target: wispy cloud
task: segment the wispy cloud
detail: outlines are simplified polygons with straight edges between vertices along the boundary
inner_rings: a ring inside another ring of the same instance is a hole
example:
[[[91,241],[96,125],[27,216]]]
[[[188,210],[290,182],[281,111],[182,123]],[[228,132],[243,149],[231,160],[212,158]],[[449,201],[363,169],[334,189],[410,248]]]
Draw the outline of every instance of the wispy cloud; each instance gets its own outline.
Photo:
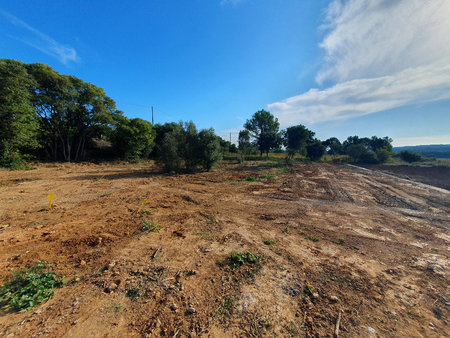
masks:
[[[282,126],[297,123],[312,123],[356,117],[414,103],[427,102],[450,98],[450,20],[450,1],[446,0],[425,1],[421,0],[352,0],[344,1],[334,0],[327,9],[325,27],[328,32],[320,45],[325,52],[323,66],[317,74],[316,79],[319,85],[329,83],[329,87],[322,89],[311,89],[307,92],[267,106],[279,117]]]
[[[79,61],[76,50],[73,48],[59,43],[49,36],[36,29],[17,17],[5,11],[0,10],[0,15],[8,21],[15,29],[12,37],[44,53],[54,57],[64,64],[66,64]]]
[[[429,102],[450,98],[450,65],[433,65],[408,69],[392,75],[374,78],[365,78],[342,82],[324,90],[312,89],[305,93],[268,105],[270,111],[275,112],[282,126],[286,126],[296,123],[313,123],[357,117],[398,107],[408,104]]]

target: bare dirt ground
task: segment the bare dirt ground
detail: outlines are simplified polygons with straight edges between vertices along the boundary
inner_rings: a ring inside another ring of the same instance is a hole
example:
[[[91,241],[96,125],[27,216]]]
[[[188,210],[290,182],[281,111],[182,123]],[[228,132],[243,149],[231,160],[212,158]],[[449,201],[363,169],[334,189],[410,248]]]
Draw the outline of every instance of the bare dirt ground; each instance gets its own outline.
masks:
[[[374,170],[380,171],[403,178],[411,180],[416,181],[450,190],[450,167],[448,166],[420,167],[416,167],[404,165],[365,165],[366,168]]]
[[[214,172],[172,176],[162,175],[149,163],[115,165],[109,164],[42,164],[32,171],[0,171],[0,281],[7,281],[10,273],[41,260],[52,262],[57,273],[65,277],[66,282],[49,301],[25,313],[0,313],[0,336],[6,336],[95,337],[112,336],[333,336],[337,317],[341,312],[340,333],[342,337],[449,337],[449,258],[450,192],[416,184],[342,165],[320,164],[300,164],[286,169],[269,163],[255,162],[244,165],[226,164]],[[248,249],[262,257],[260,265],[246,264],[235,270],[220,263],[232,252],[244,252]],[[50,192],[56,194],[53,210],[47,210],[47,196]],[[144,224],[158,224],[160,232],[142,231]],[[149,199],[141,213],[135,213],[143,199]],[[261,182],[247,181],[248,176],[263,178]],[[263,244],[264,240],[273,240],[273,244]]]

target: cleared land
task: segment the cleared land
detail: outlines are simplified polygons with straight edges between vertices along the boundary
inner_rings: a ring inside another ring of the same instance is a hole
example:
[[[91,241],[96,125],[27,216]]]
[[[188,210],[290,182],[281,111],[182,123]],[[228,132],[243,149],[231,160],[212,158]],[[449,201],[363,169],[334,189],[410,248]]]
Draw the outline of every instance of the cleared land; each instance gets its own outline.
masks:
[[[320,164],[300,164],[288,169],[273,163],[254,162],[243,165],[225,164],[215,172],[173,176],[162,175],[149,163],[115,165],[73,164],[39,165],[36,170],[17,172],[1,171],[0,191],[0,279],[6,281],[10,273],[40,260],[52,262],[57,273],[65,276],[66,282],[48,302],[24,313],[3,313],[0,317],[0,336],[35,336],[39,335],[76,337],[89,336],[270,336],[332,336],[337,318],[341,311],[340,331],[342,336],[449,336],[449,258],[450,192],[342,165]],[[236,270],[227,266],[225,258],[232,252],[245,252],[249,250],[261,256],[261,264],[245,264]],[[47,196],[55,193],[54,209],[47,210]],[[149,199],[141,213],[135,213],[143,199]],[[160,231],[149,231],[155,225],[160,226]],[[249,175],[260,181],[247,181]]]

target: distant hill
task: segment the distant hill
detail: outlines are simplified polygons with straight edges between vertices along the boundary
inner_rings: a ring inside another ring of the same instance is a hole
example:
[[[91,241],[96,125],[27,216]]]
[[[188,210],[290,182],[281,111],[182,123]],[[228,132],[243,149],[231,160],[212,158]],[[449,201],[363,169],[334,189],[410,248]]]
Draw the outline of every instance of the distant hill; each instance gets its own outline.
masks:
[[[446,145],[424,145],[412,146],[394,147],[393,150],[394,153],[398,153],[402,151],[406,150],[418,153],[422,155],[423,156],[434,156],[437,158],[450,158],[450,145],[448,144]]]

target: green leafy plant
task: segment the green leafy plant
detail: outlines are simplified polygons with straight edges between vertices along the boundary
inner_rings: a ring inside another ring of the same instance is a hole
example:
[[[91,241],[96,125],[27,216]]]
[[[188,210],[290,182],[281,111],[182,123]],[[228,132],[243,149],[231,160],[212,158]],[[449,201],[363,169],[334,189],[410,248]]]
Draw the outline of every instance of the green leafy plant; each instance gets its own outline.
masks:
[[[277,242],[275,241],[277,240],[271,239],[266,239],[262,242],[266,245],[271,245]]]
[[[345,244],[346,240],[346,239],[347,238],[343,237],[335,241],[336,244],[341,245]]]
[[[24,269],[12,275],[12,280],[0,287],[0,310],[2,311],[10,309],[14,311],[26,311],[32,308],[36,305],[45,301],[52,297],[54,288],[61,287],[64,282],[63,278],[50,271],[50,264],[39,260],[35,265],[27,269]]]
[[[210,232],[195,232],[194,235],[204,238],[204,237],[208,237],[210,236]]]
[[[286,226],[283,230],[282,232],[285,234],[288,234],[290,230],[288,226]]]
[[[216,214],[213,214],[209,217],[208,222],[210,224],[215,224],[217,222],[216,218]]]
[[[126,291],[126,296],[134,300],[140,297],[142,292],[141,289],[142,288],[131,288]]]
[[[233,297],[229,295],[227,295],[224,299],[223,301],[218,308],[214,316],[214,320],[215,319],[222,321],[226,318],[228,318],[232,316],[234,308],[235,302]]]
[[[152,221],[151,219],[147,220],[144,220],[142,224],[141,231],[144,232],[158,232],[161,230],[161,226],[160,226]]]
[[[312,236],[308,234],[307,235],[306,233],[305,238],[314,242],[318,242],[319,240],[320,239],[314,236]]]
[[[251,252],[252,251],[248,251],[245,253],[237,252],[233,252],[223,261],[218,264],[222,266],[227,265],[233,268],[233,269],[237,269],[241,266],[247,263],[248,264],[256,264],[260,262],[260,256]]]

